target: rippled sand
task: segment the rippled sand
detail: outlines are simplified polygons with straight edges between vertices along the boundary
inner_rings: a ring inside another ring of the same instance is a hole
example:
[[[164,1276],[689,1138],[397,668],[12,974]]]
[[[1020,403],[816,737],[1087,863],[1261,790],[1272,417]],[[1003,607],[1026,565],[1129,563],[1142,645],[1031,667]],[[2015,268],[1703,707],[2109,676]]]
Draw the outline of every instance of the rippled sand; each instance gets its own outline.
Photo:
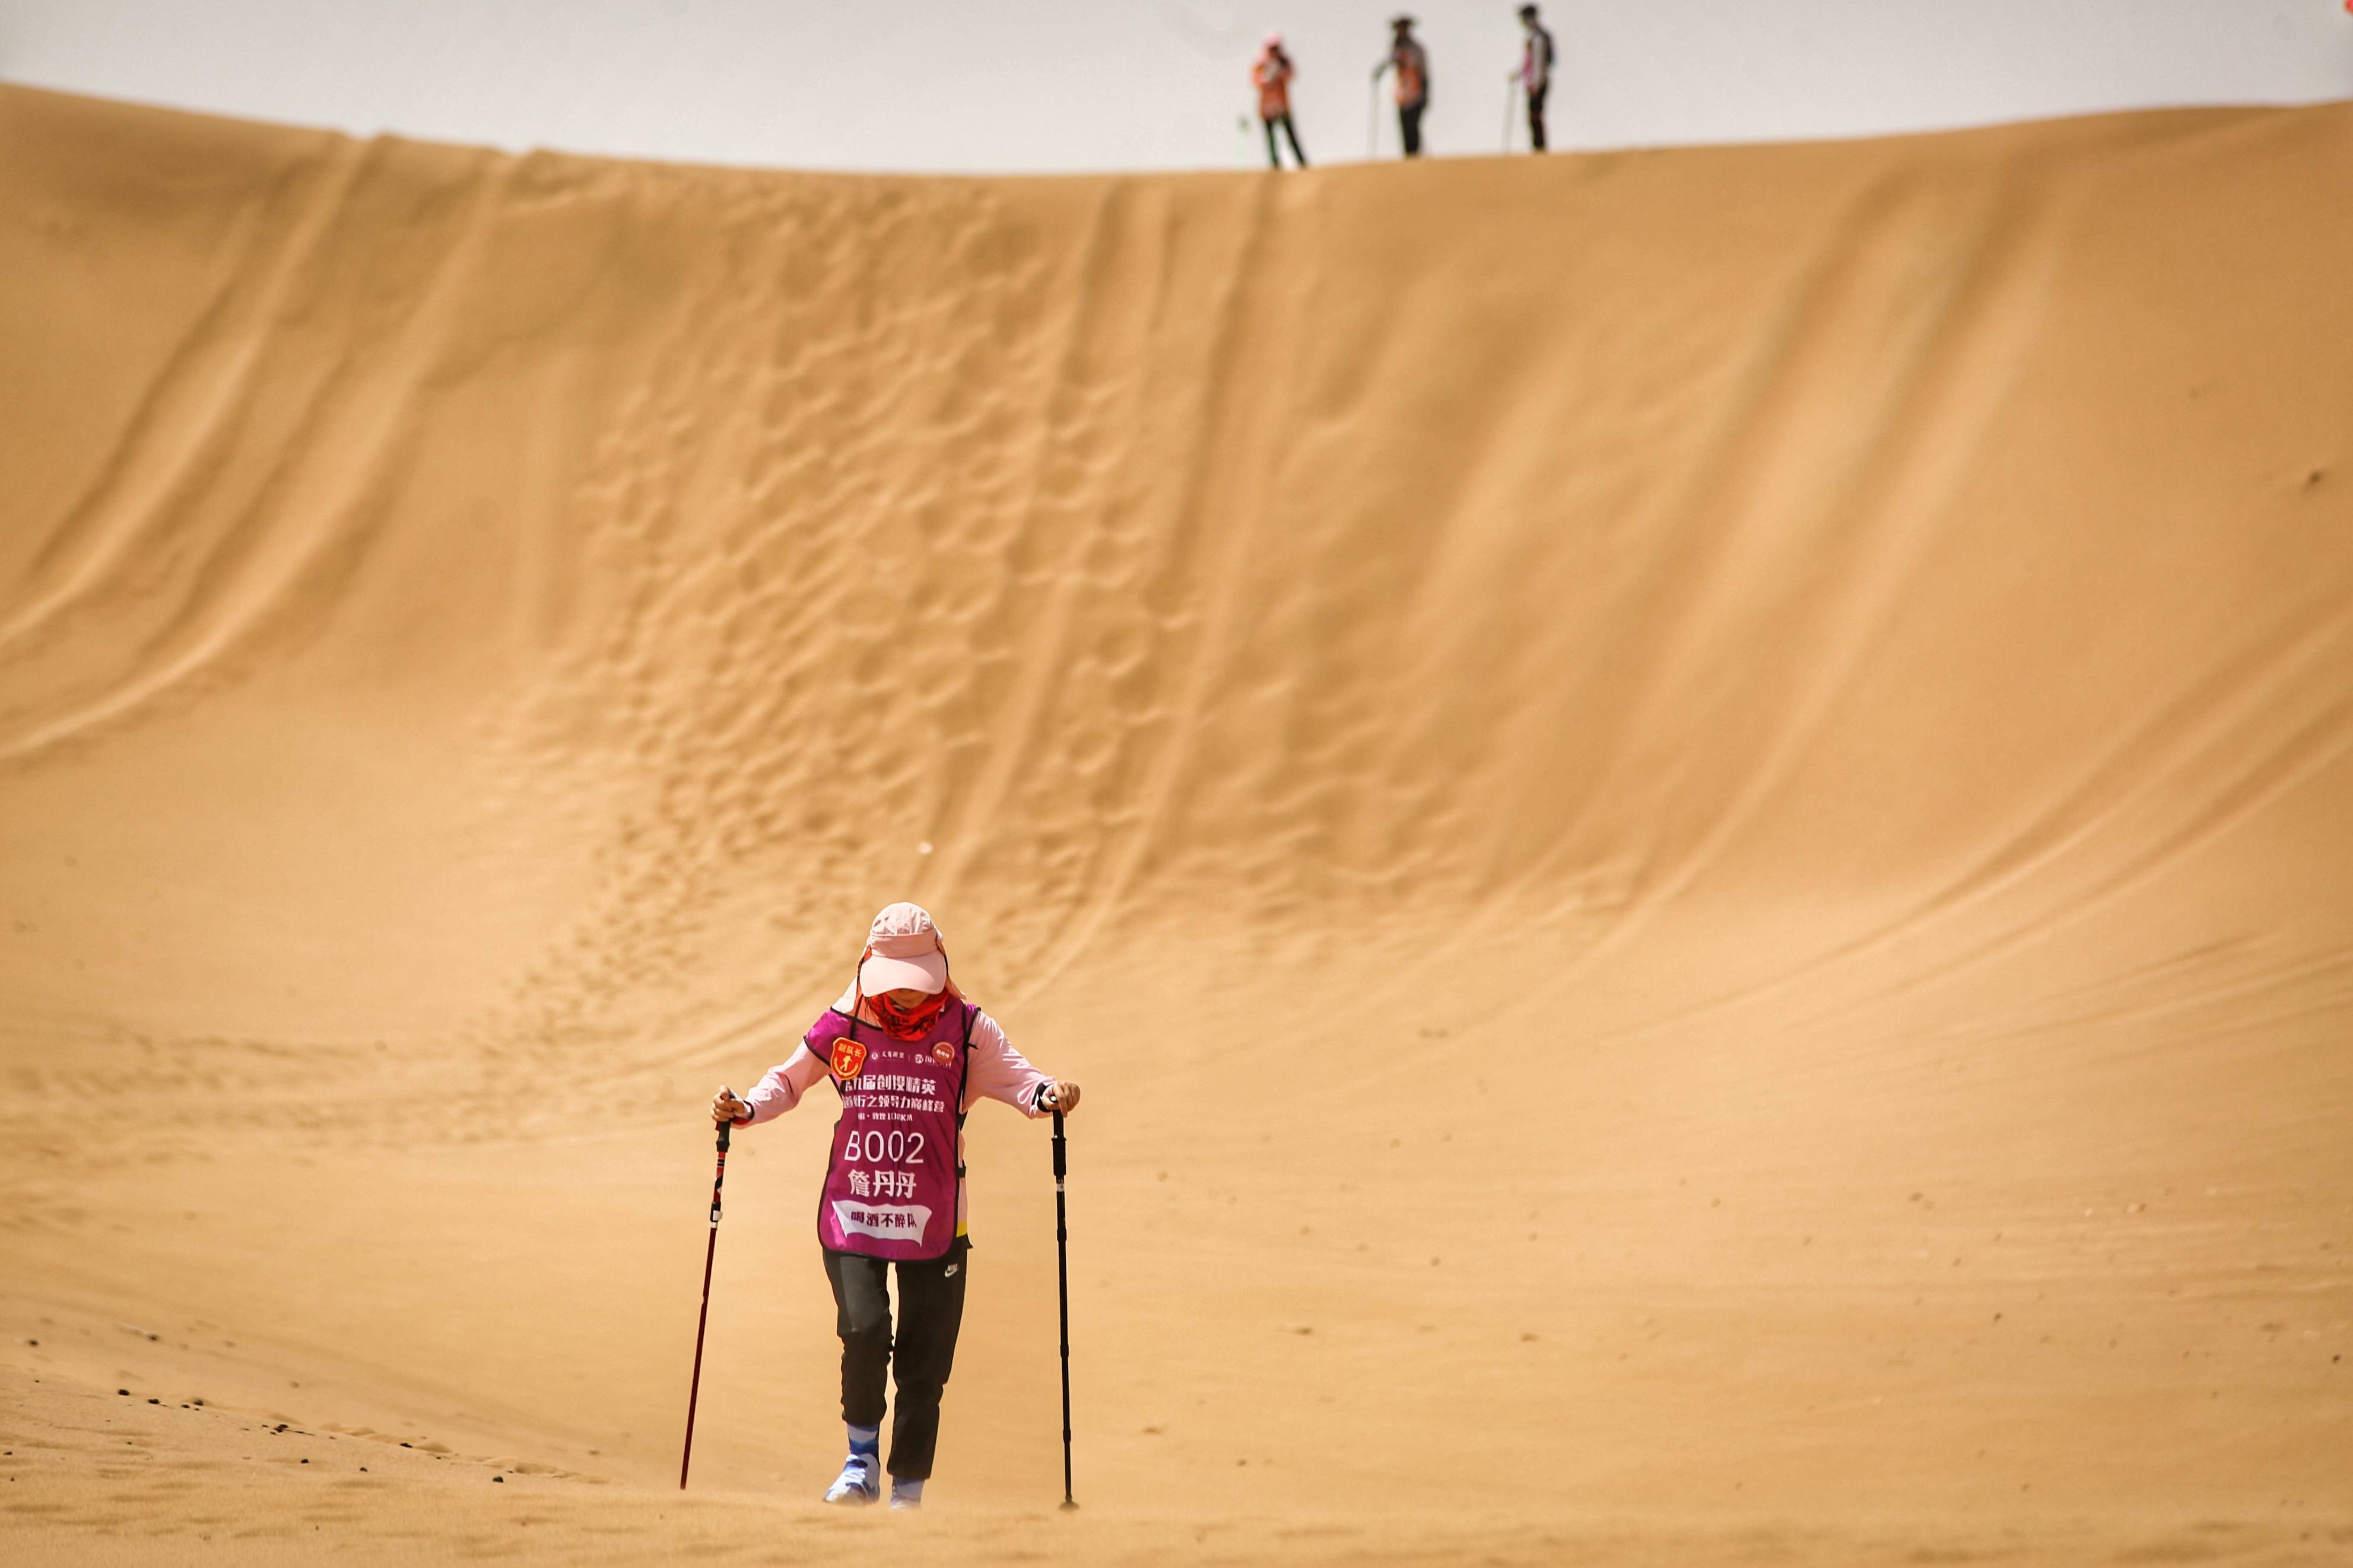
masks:
[[[2353,1560],[2353,110],[2169,112],[1848,143],[1132,179],[872,179],[682,168],[339,138],[0,88],[0,1558],[52,1563],[567,1562],[2031,1563]],[[808,1111],[739,1140],[720,1241],[692,1492],[674,1491],[712,1157],[703,1101],[777,1061],[844,980],[872,909],[912,895],[937,911],[961,981],[1037,1059],[1089,1089],[1071,1131],[1078,1514],[1060,1515],[1051,1191],[1043,1129],[987,1106],[973,1118],[976,1279],[928,1511],[842,1518],[812,1504],[839,1458],[831,1310],[809,1229],[828,1116]]]

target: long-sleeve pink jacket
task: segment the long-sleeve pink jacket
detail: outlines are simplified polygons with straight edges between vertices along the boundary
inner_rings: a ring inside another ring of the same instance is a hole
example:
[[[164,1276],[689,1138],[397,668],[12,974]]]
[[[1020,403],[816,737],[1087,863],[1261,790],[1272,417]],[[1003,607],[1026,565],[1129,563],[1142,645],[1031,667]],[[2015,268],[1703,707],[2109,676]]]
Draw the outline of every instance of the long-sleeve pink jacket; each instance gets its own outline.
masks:
[[[1034,1067],[1013,1047],[998,1023],[984,1011],[976,1011],[972,1032],[972,1047],[962,1110],[968,1112],[982,1097],[1000,1100],[1033,1120],[1048,1113],[1039,1101],[1053,1078]],[[758,1125],[793,1110],[812,1087],[828,1077],[828,1063],[803,1043],[786,1061],[768,1070],[754,1088],[742,1097],[752,1111],[748,1125]],[[962,1237],[968,1230],[968,1183],[959,1183],[956,1234]],[[833,1011],[847,1013],[857,998],[847,990],[833,1005]],[[862,1022],[879,1025],[871,1005],[859,1011]],[[965,1159],[960,1134],[957,1156],[960,1164]]]

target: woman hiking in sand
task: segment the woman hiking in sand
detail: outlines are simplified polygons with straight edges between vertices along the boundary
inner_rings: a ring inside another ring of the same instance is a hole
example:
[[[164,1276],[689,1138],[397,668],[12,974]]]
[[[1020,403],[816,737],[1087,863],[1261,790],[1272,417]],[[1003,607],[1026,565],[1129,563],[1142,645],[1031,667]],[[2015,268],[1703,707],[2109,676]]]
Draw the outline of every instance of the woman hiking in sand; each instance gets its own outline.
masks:
[[[841,1105],[818,1215],[818,1231],[842,1342],[842,1406],[849,1454],[824,1500],[838,1504],[870,1504],[881,1496],[880,1428],[885,1409],[885,1376],[895,1368],[898,1396],[888,1465],[892,1509],[917,1508],[934,1463],[942,1394],[952,1367],[969,1271],[962,1131],[965,1115],[980,1097],[999,1100],[1031,1117],[1077,1109],[1081,1087],[1038,1071],[1011,1047],[1001,1027],[951,983],[944,943],[927,910],[901,901],[874,917],[852,986],[808,1029],[799,1048],[742,1098],[723,1086],[712,1103],[715,1121],[741,1126],[762,1123],[792,1110],[820,1078],[830,1078]],[[895,1342],[885,1277],[896,1264],[900,1310]]]

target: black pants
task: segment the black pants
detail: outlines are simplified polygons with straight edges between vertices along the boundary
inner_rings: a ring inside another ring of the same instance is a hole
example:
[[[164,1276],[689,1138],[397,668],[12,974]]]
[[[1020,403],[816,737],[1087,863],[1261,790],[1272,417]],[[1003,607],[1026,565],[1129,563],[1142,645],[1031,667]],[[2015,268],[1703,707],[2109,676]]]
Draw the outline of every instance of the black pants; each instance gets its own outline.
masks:
[[[1532,151],[1544,152],[1547,147],[1545,116],[1546,102],[1549,89],[1549,83],[1526,93],[1527,111]]]
[[[1277,168],[1282,168],[1275,132],[1279,126],[1289,141],[1294,159],[1300,168],[1307,166],[1307,160],[1302,148],[1290,115],[1287,113],[1263,121],[1271,165]]]
[[[1427,100],[1421,102],[1398,106],[1398,115],[1404,155],[1408,157],[1419,156],[1421,150],[1420,122],[1427,105]]]
[[[837,1305],[837,1330],[842,1341],[842,1416],[851,1426],[880,1426],[885,1413],[885,1373],[895,1371],[897,1398],[887,1470],[894,1479],[928,1479],[934,1459],[942,1395],[952,1368],[965,1294],[969,1249],[960,1238],[944,1257],[926,1262],[898,1262],[899,1310],[895,1346],[886,1279],[892,1264],[860,1255],[826,1249],[823,1260]]]

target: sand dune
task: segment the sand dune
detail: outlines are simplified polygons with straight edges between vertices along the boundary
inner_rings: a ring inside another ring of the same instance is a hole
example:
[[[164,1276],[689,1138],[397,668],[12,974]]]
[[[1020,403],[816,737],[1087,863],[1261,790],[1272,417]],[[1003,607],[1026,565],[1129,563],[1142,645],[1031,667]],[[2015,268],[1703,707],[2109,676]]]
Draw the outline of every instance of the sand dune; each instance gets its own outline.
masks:
[[[0,852],[9,924],[0,935],[0,1527],[43,1562],[422,1561],[869,1558],[878,1528],[937,1561],[2347,1561],[2353,1544],[2353,111],[2158,113],[1887,142],[1191,177],[928,180],[698,170],[339,138],[0,89]],[[1050,1186],[1039,1128],[975,1117],[975,1287],[927,1517],[839,1521],[807,1501],[838,1458],[830,1310],[808,1227],[825,1116],[747,1134],[730,1173],[692,1498],[674,1497],[715,1082],[754,1078],[836,993],[873,908],[912,895],[938,911],[962,979],[1037,1059],[1089,1085],[1071,1131],[1081,1515],[1060,1518]]]

